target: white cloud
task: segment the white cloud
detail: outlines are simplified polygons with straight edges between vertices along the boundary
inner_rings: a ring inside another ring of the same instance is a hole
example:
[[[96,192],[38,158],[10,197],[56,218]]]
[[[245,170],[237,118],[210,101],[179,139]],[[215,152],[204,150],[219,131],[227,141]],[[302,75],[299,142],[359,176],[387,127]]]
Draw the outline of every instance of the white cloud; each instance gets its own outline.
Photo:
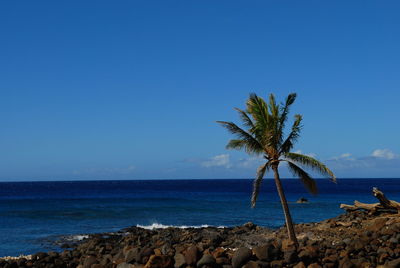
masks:
[[[397,158],[397,155],[392,152],[391,150],[387,149],[377,149],[372,152],[371,156],[378,158],[381,158],[388,159],[388,160]]]
[[[230,161],[230,155],[228,154],[220,154],[222,155],[217,155],[208,160],[201,163],[202,166],[205,167],[220,167],[231,168],[232,166],[231,162]]]
[[[238,166],[244,168],[255,168],[257,167],[266,161],[263,157],[252,157],[248,158],[240,159],[238,162]]]
[[[338,156],[336,156],[328,160],[355,160],[350,153],[344,153]]]
[[[400,157],[388,149],[375,149],[370,155],[366,156],[358,157],[354,157],[349,153],[345,153],[327,160],[327,165],[334,171],[342,172],[342,174],[357,176],[365,176],[370,177],[374,176],[378,177],[387,176],[391,177],[395,176],[399,176]]]
[[[305,153],[301,150],[296,150],[298,151],[294,151],[294,153],[301,154],[303,154],[307,156],[315,158],[317,155],[317,154],[310,152],[312,153]]]

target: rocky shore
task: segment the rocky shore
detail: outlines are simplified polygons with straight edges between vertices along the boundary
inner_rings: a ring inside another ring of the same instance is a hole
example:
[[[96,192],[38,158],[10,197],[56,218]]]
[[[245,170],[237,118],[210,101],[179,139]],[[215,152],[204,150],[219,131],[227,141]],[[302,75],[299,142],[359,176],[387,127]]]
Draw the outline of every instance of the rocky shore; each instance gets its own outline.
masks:
[[[263,228],[250,223],[232,228],[190,228],[186,229],[172,228],[149,230],[137,227],[127,228],[118,233],[92,235],[80,243],[60,253],[55,252],[41,253],[34,254],[27,258],[0,259],[0,268],[25,267],[64,268],[70,267],[91,268],[106,268],[110,267],[123,268],[232,268],[303,267],[315,268],[320,267],[388,267],[400,267],[400,216],[391,214],[373,216],[361,211],[354,211],[337,217],[317,223],[299,224],[295,226],[300,245],[297,249],[287,240],[285,228],[274,230]]]

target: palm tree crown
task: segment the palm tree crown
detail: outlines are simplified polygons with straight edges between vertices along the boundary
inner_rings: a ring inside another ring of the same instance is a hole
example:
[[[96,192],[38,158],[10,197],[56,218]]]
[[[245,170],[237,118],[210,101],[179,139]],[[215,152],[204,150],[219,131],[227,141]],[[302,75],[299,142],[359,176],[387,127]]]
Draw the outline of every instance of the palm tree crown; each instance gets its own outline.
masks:
[[[247,102],[247,109],[243,110],[236,108],[240,116],[243,125],[243,129],[232,122],[220,121],[216,121],[237,137],[234,139],[230,140],[226,147],[229,149],[243,149],[250,154],[262,155],[267,161],[258,168],[254,185],[251,203],[253,207],[255,206],[261,183],[266,171],[272,169],[276,175],[274,180],[278,180],[277,185],[278,191],[281,197],[281,202],[287,203],[280,185],[279,176],[277,168],[281,162],[286,162],[290,171],[294,176],[299,177],[309,191],[315,195],[317,192],[317,187],[315,182],[307,172],[300,167],[301,166],[312,169],[323,175],[330,177],[333,182],[336,182],[336,177],[325,165],[314,158],[309,156],[297,153],[291,152],[292,149],[299,136],[302,126],[302,116],[297,113],[294,117],[294,121],[289,133],[286,137],[284,132],[288,117],[290,107],[294,102],[297,94],[293,93],[288,95],[284,103],[277,104],[274,95],[270,93],[268,104],[263,98],[259,97],[255,94],[251,94]]]

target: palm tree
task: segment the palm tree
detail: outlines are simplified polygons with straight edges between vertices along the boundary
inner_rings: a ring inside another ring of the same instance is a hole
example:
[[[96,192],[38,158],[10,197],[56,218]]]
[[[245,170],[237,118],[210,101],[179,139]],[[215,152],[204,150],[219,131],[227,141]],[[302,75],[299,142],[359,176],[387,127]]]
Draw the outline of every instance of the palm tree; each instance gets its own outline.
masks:
[[[336,182],[336,178],[332,171],[319,161],[312,157],[298,153],[291,152],[292,149],[299,136],[302,126],[302,116],[297,113],[294,117],[294,122],[288,135],[285,138],[284,131],[286,122],[288,117],[289,109],[296,99],[296,94],[292,93],[287,96],[285,103],[277,104],[273,94],[269,94],[269,103],[255,94],[251,94],[247,102],[247,109],[245,110],[234,108],[238,111],[245,130],[232,122],[216,121],[238,138],[230,140],[226,147],[228,149],[243,149],[249,154],[262,155],[266,162],[259,167],[254,181],[251,202],[253,208],[255,206],[262,180],[266,171],[271,169],[274,173],[274,179],[282,206],[289,238],[297,248],[298,244],[293,225],[288,205],[281,182],[278,170],[278,167],[281,162],[286,162],[290,171],[294,176],[299,177],[307,189],[313,194],[317,194],[317,187],[315,182],[307,172],[302,169],[299,165],[313,170],[323,175],[330,177],[333,182]]]

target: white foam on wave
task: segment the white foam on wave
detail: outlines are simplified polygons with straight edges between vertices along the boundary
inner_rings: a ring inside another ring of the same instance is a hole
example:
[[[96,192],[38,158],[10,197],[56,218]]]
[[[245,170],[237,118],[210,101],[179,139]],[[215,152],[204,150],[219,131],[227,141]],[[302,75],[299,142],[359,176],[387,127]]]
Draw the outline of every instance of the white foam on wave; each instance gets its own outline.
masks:
[[[67,237],[66,240],[73,241],[81,241],[81,240],[89,238],[89,235],[74,235]]]
[[[191,226],[184,225],[178,226],[170,225],[166,225],[158,223],[154,223],[150,225],[136,225],[136,227],[140,227],[141,228],[150,230],[157,229],[175,228],[185,229],[190,228],[201,228],[214,227],[209,225]],[[215,228],[226,228],[223,226],[219,226]]]

